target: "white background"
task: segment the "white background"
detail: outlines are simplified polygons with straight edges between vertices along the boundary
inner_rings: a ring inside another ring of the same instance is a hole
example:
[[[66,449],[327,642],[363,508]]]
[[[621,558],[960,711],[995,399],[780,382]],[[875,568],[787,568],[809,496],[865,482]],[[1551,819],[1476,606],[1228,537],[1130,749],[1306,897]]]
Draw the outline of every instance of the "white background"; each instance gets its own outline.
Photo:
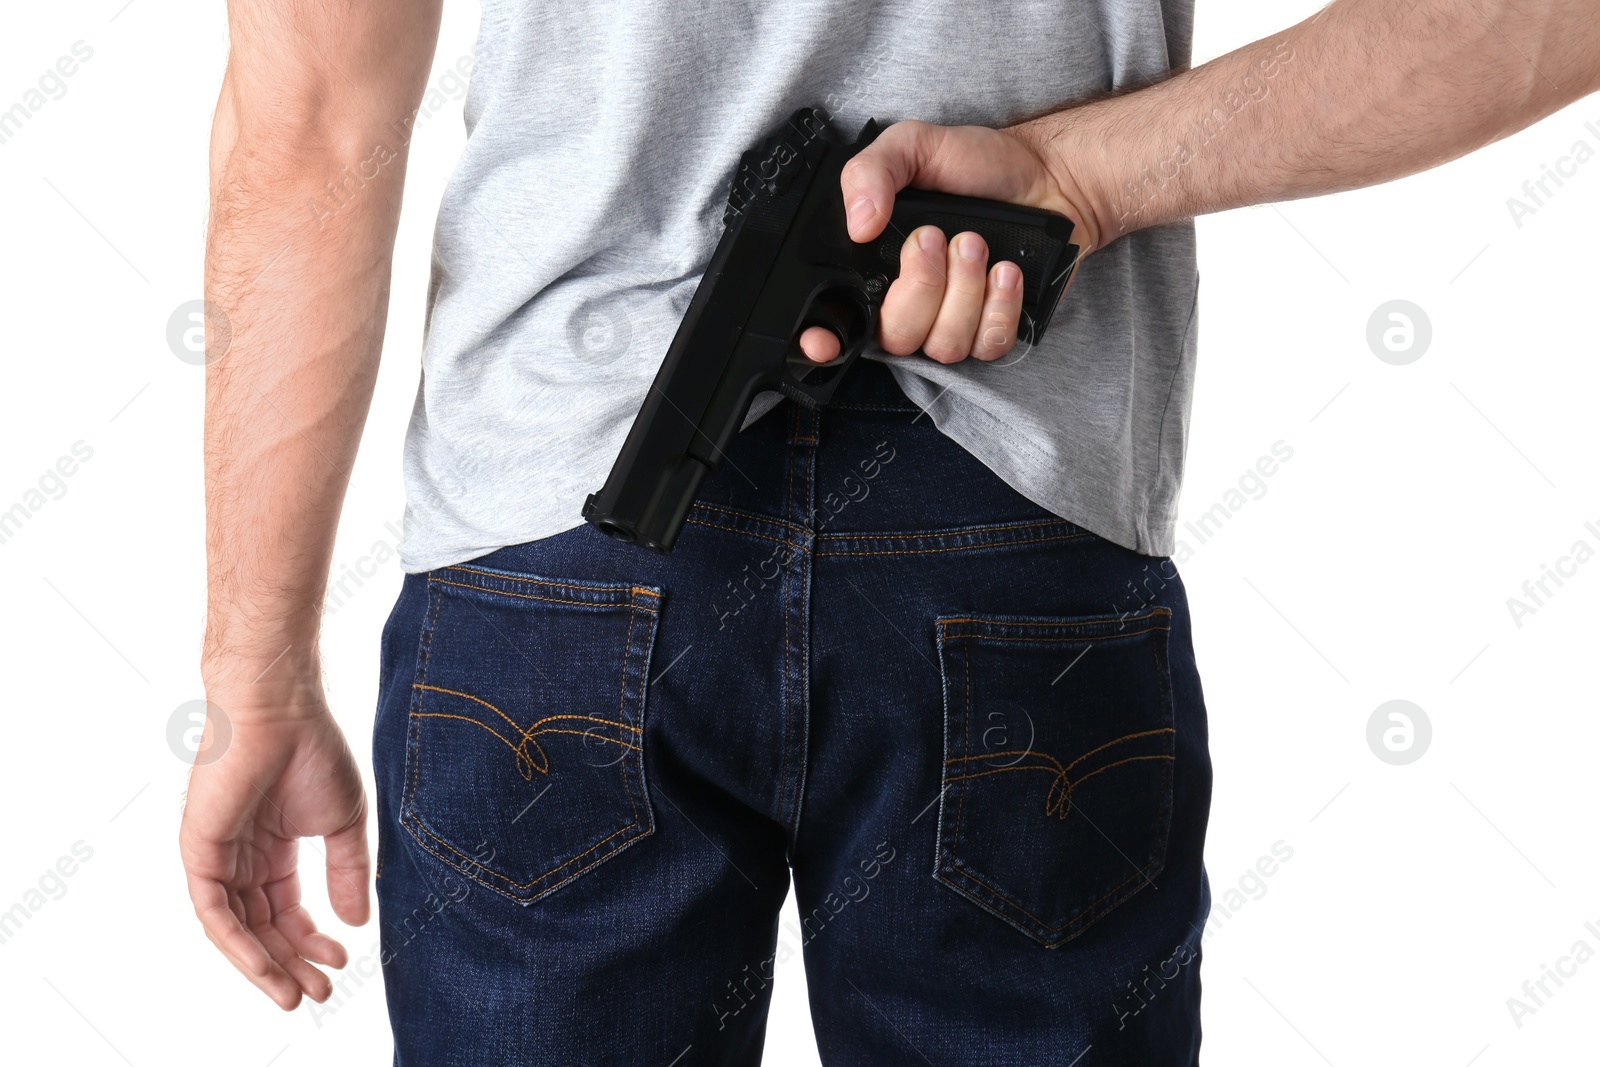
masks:
[[[1584,965],[1518,1027],[1506,1002],[1581,939],[1600,951],[1600,863],[1595,852],[1595,560],[1516,625],[1506,602],[1581,539],[1600,550],[1594,416],[1600,160],[1589,163],[1519,228],[1505,202],[1581,139],[1600,149],[1600,97],[1462,161],[1376,190],[1202,219],[1201,361],[1182,515],[1195,521],[1281,440],[1294,454],[1246,505],[1182,567],[1194,604],[1217,776],[1207,859],[1218,903],[1279,840],[1294,854],[1207,932],[1206,1061],[1213,1064],[1482,1065],[1592,1062],[1600,960]],[[0,512],[17,502],[79,440],[94,454],[0,551],[6,717],[0,912],[19,902],[75,843],[93,852],[0,948],[0,1040],[10,1063],[297,1065],[387,1063],[390,1048],[380,979],[350,982],[335,1014],[281,1013],[232,971],[201,935],[185,895],[174,842],[186,772],[165,737],[173,709],[201,695],[196,664],[202,622],[201,369],[176,359],[165,338],[168,316],[200,293],[208,125],[226,49],[221,0],[101,0],[12,6],[0,44],[0,109],[11,106],[80,39],[94,55],[0,152],[5,372]],[[399,446],[415,389],[432,218],[463,137],[457,98],[414,141],[383,370],[340,535],[338,562],[364,556],[400,515]],[[358,752],[368,751],[379,630],[401,577],[392,563],[326,622],[331,699]],[[1312,12],[1306,0],[1201,0],[1196,58],[1209,58]],[[1382,763],[1367,746],[1368,717],[1390,699],[1413,700],[1432,721],[1432,746],[1409,766]],[[1378,360],[1366,341],[1368,317],[1393,298],[1414,301],[1432,320],[1432,347],[1405,367]],[[799,965],[779,969],[768,1063],[815,1064]],[[433,80],[472,49],[477,7],[451,0]],[[313,909],[359,958],[375,949],[377,926],[345,931],[330,917],[315,872],[305,880]]]

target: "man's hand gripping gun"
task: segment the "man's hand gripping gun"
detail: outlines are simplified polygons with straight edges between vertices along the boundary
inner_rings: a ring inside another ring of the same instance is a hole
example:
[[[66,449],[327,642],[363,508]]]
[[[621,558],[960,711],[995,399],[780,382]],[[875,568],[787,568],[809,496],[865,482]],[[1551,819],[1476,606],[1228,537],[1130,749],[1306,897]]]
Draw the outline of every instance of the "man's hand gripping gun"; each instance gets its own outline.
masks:
[[[936,225],[949,237],[969,229],[985,238],[991,263],[1009,259],[1023,272],[1023,301],[1018,344],[1037,344],[1071,279],[1079,257],[1070,219],[1053,212],[991,200],[906,188],[897,193],[889,225],[877,240],[857,245],[848,234],[840,174],[845,163],[874,140],[883,127],[869,119],[853,144],[838,139],[821,108],[803,108],[757,147],[743,154],[724,214],[724,233],[602,490],[587,497],[582,516],[606,534],[665,553],[674,545],[705,476],[717,468],[758,392],[773,389],[809,407],[824,406],[866,344],[876,338],[878,310],[899,266],[902,246],[910,232],[924,224]],[[798,337],[811,326],[827,327],[839,338],[840,355],[824,365],[802,353]]]

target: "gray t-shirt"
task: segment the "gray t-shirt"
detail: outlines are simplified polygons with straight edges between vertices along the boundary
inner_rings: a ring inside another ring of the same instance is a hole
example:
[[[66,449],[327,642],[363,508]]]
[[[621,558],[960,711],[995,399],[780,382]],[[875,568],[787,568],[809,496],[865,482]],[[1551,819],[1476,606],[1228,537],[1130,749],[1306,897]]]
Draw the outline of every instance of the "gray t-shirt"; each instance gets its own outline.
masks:
[[[466,114],[469,140],[443,200],[436,231],[421,386],[408,432],[402,563],[415,573],[576,527],[584,498],[602,485],[720,237],[724,204],[739,156],[801,106],[824,106],[847,138],[868,119],[1002,126],[1120,87],[1137,85],[1189,62],[1193,0],[785,0],[702,0],[529,3],[524,0],[485,0]],[[1197,280],[1193,225],[1183,224],[1134,233],[1087,258],[1041,344],[992,364],[889,356],[870,342],[864,356],[888,360],[902,389],[946,433],[1028,498],[1118,544],[1151,555],[1171,554],[1193,379]],[[751,419],[776,403],[776,394],[762,394]]]

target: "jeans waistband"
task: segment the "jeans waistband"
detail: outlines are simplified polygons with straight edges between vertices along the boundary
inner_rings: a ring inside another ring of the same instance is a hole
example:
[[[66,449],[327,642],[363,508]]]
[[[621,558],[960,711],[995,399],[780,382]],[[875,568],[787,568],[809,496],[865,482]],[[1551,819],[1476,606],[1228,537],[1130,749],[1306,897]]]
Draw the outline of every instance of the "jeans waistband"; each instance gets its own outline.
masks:
[[[829,410],[883,409],[916,413],[920,410],[902,391],[888,365],[879,359],[860,358],[848,373],[828,406]]]
[[[804,545],[820,555],[954,551],[983,544],[1094,536],[1021,495],[970,453],[945,436],[900,389],[890,368],[879,360],[861,359],[849,370],[828,406],[815,411],[785,400],[736,437],[717,472],[707,480],[689,522]]]

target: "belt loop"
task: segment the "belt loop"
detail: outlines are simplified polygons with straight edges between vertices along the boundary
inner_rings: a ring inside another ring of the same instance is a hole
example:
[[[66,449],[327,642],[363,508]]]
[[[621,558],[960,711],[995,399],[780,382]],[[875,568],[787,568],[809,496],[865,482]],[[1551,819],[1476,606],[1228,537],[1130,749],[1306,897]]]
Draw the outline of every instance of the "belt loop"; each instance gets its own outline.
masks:
[[[820,420],[818,411],[790,400],[791,413],[786,444],[792,447],[805,447],[814,449],[818,445]]]

